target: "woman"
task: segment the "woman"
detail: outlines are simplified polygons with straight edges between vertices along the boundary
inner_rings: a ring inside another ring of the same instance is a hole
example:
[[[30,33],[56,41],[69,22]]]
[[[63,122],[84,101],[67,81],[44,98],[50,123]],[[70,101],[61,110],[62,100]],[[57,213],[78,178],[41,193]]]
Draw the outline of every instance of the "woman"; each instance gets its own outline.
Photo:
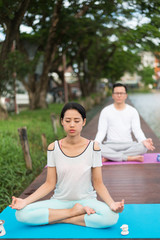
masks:
[[[47,155],[48,168],[47,169],[47,177],[45,183],[41,186],[32,194],[28,197],[24,199],[13,197],[10,207],[17,209],[16,213],[16,217],[18,221],[33,225],[40,225],[54,223],[67,223],[96,228],[105,228],[114,225],[118,219],[118,213],[123,211],[124,205],[124,199],[120,202],[114,202],[103,183],[101,169],[102,164],[101,159],[101,151],[97,143],[81,137],[81,131],[86,122],[86,113],[84,108],[78,103],[67,103],[62,110],[61,115],[61,123],[66,133],[66,137],[59,141],[55,141],[49,145]],[[54,189],[54,193],[51,199],[37,202],[35,202],[46,195]],[[104,202],[98,201],[97,198],[96,191]]]

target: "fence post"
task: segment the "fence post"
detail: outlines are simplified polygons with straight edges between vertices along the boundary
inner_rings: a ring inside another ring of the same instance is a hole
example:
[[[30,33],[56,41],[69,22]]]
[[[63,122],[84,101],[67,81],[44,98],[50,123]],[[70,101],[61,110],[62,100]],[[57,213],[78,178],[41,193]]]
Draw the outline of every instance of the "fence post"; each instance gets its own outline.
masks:
[[[43,150],[46,154],[47,150],[47,144],[46,135],[43,133],[41,136],[42,142]]]
[[[57,129],[56,118],[54,114],[51,114],[51,118],[53,129],[55,134],[57,134]]]
[[[33,170],[32,169],[32,162],[29,151],[29,146],[27,136],[27,131],[26,127],[21,127],[23,128],[18,128],[18,131],[19,135],[22,148],[24,155],[25,160],[27,169]]]

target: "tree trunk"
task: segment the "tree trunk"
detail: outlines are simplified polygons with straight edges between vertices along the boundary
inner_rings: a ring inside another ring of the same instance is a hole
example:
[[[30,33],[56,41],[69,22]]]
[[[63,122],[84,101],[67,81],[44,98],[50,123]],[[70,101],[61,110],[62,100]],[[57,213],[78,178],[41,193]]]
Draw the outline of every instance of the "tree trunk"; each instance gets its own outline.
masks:
[[[0,105],[0,120],[4,120],[8,118],[8,114],[6,110]]]
[[[13,41],[17,39],[17,36],[19,31],[19,27],[21,23],[25,13],[28,7],[30,0],[23,0],[20,4],[18,9],[17,10],[13,19],[11,20],[8,18],[5,19],[4,22],[6,25],[6,37],[3,43],[2,42],[2,47],[0,53],[0,78],[1,82],[2,80],[5,81],[6,79],[6,75],[4,67],[4,64],[12,47],[13,43]],[[2,85],[1,83],[0,91],[2,91]]]
[[[56,36],[57,26],[60,19],[60,13],[62,6],[63,0],[58,0],[56,5],[54,9],[51,26],[49,32],[49,34],[46,46],[44,59],[43,70],[40,80],[39,91],[39,101],[38,106],[35,107],[45,108],[47,107],[46,98],[47,91],[49,78],[48,79],[48,74],[52,64],[54,58],[57,50],[57,45]]]
[[[34,90],[33,88],[31,89],[28,88],[29,101],[29,106],[30,110],[32,110],[40,108],[47,108],[46,97],[46,92],[45,88],[43,91],[43,89],[40,91],[36,90],[38,89]]]
[[[29,106],[30,110],[33,110],[37,108],[35,106],[39,105],[38,104],[38,98],[39,98],[36,93],[30,90],[28,90],[29,98]]]
[[[39,102],[38,107],[41,108],[47,108],[48,104],[47,106],[46,97],[46,93],[47,95],[46,89],[42,90],[41,89],[39,96]]]
[[[84,69],[84,64],[83,59],[82,61],[78,63],[78,72],[77,76],[79,83],[82,94],[83,98],[84,97],[88,96],[90,91],[89,91],[88,87],[88,83],[86,83],[86,79],[87,81],[86,77],[87,77],[85,72]],[[82,66],[80,65],[83,64]],[[83,72],[83,76],[82,74]]]
[[[14,39],[15,41],[19,30],[19,27],[21,23],[25,13],[29,5],[30,0],[24,0],[20,3],[19,8],[15,14],[14,18],[11,20],[7,19],[5,23],[7,28],[6,33],[6,37],[4,42],[3,42],[1,51],[0,56],[1,61],[4,62],[6,59],[8,55],[8,54],[11,50]]]

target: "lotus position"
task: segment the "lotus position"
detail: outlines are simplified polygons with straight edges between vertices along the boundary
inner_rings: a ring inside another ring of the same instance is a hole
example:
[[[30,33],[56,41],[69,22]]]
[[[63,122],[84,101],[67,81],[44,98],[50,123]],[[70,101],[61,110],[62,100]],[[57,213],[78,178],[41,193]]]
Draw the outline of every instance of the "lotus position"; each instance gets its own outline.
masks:
[[[63,108],[61,114],[61,123],[66,133],[66,137],[49,145],[47,154],[47,175],[45,183],[38,188],[33,194],[24,199],[13,197],[10,207],[17,210],[16,215],[17,220],[24,223],[32,225],[38,225],[62,223],[67,223],[96,228],[107,228],[117,223],[119,215],[118,213],[122,212],[124,207],[124,200],[117,202],[113,200],[103,182],[102,177],[101,168],[102,164],[100,148],[97,142],[90,141],[82,137],[81,134],[82,129],[86,122],[86,113],[84,108],[78,103],[67,103]],[[49,193],[54,189],[54,193],[50,200],[37,201]],[[102,201],[97,200],[97,194],[99,195]]]
[[[148,149],[152,151],[155,149],[151,138],[146,139],[146,138],[141,128],[139,115],[136,109],[129,105],[125,103],[127,96],[127,87],[121,83],[117,83],[113,85],[112,96],[114,103],[104,108],[101,112],[99,119],[98,127],[98,131],[94,140],[100,143],[102,155],[102,161],[104,162],[109,160],[116,161],[136,161],[143,162],[144,158],[142,154],[146,153]],[[133,133],[137,141],[133,141],[131,133]]]

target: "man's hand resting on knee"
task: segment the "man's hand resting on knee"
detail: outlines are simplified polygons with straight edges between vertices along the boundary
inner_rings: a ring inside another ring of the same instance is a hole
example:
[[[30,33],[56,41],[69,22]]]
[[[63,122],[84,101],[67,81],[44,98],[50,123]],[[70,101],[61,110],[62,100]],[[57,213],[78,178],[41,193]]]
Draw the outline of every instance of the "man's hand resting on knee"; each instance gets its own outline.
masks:
[[[143,141],[142,142],[147,149],[152,151],[156,148],[153,146],[153,142],[151,138],[149,138]]]

